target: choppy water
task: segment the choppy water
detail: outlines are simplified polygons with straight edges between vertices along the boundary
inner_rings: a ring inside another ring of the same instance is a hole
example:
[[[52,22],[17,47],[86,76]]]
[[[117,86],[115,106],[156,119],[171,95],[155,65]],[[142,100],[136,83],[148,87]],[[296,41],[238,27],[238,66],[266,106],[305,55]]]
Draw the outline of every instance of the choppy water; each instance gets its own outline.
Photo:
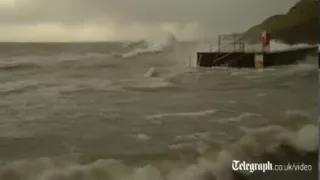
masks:
[[[149,44],[145,47],[139,44],[104,43],[96,44],[0,44],[0,158],[2,162],[0,166],[0,180],[174,180],[283,179],[316,179],[318,167],[318,129],[317,125],[318,109],[318,63],[316,57],[309,57],[303,62],[299,64],[262,70],[217,68],[211,69],[193,67],[193,55],[198,45],[191,43],[173,43],[166,41],[157,44]],[[299,163],[312,164],[313,172],[277,172],[245,174],[231,172],[231,159],[264,162],[269,160],[275,164]]]

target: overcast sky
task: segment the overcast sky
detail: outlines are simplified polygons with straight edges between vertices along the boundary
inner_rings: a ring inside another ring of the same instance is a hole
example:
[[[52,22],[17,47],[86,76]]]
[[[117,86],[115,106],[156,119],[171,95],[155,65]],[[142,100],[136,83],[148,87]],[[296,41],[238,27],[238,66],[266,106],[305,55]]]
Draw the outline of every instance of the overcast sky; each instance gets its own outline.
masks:
[[[174,33],[178,38],[187,39],[200,38],[210,36],[215,36],[220,33],[236,32],[243,31],[252,25],[260,22],[264,19],[271,15],[287,12],[290,7],[299,0],[0,0],[0,41],[73,41],[122,40],[133,40],[143,38],[167,31]]]

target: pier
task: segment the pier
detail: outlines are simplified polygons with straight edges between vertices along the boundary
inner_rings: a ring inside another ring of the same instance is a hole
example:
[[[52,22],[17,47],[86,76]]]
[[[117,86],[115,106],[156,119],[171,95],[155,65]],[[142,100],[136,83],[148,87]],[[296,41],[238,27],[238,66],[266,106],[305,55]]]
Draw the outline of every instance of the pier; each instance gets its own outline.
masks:
[[[226,67],[247,68],[262,68],[266,67],[284,65],[288,65],[296,63],[304,59],[307,55],[312,54],[318,54],[318,45],[312,46],[300,47],[283,50],[273,51],[270,50],[269,35],[263,32],[261,47],[257,50],[247,48],[248,45],[242,40],[240,34],[224,35],[220,35],[218,38],[218,51],[201,52],[197,52],[197,65],[201,67],[207,67],[222,66]]]

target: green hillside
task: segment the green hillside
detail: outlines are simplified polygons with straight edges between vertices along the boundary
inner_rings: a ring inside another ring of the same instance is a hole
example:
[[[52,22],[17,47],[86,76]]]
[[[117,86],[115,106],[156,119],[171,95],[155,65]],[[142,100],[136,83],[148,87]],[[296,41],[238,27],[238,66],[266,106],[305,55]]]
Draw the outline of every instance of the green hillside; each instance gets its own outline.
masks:
[[[318,28],[319,24],[318,13],[318,1],[312,0],[302,0],[291,8],[287,14],[280,15],[276,15],[269,18],[260,24],[253,27],[244,33],[244,39],[251,43],[256,43],[260,41],[261,31],[267,30],[271,32],[271,38],[290,44],[301,43],[307,43],[314,44],[318,43]]]

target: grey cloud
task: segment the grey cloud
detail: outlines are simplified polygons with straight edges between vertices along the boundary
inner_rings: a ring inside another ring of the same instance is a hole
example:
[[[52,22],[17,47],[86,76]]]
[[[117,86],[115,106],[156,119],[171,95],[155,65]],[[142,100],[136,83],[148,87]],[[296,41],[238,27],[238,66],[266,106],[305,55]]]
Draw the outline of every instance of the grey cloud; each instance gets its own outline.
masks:
[[[235,23],[239,20],[248,19],[258,19],[285,10],[297,0],[215,0],[20,0],[20,2],[14,10],[14,13],[8,13],[5,17],[9,19],[2,18],[2,21],[32,22],[41,21],[57,21],[65,23],[81,23],[84,21],[111,18],[121,21],[133,21],[154,22],[173,21],[184,22],[197,21],[204,22],[213,21],[224,21],[224,19],[232,20],[231,23]]]
[[[196,23],[200,26],[205,28],[208,32],[212,31],[219,32],[228,30],[233,31],[243,30],[249,26],[262,20],[268,16],[278,13],[282,13],[288,10],[297,0],[17,0],[16,6],[11,9],[0,7],[0,25],[11,24],[9,25],[52,23],[59,23],[65,26],[79,26],[89,23],[112,23],[122,28],[129,26],[140,25],[146,25],[150,26],[165,23],[176,23],[182,26],[191,23]]]

